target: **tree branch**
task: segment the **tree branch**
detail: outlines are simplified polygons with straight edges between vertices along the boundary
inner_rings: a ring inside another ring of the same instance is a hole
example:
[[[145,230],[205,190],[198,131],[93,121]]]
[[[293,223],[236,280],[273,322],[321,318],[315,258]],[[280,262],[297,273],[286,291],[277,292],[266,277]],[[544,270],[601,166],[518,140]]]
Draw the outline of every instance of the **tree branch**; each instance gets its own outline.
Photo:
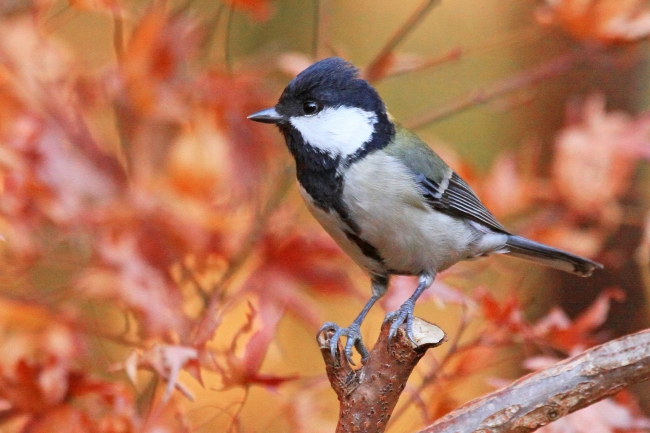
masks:
[[[412,371],[427,350],[443,343],[446,339],[444,332],[437,326],[414,317],[413,332],[417,344],[412,343],[408,338],[402,325],[388,347],[387,340],[390,323],[384,324],[377,342],[374,346],[365,365],[357,370],[353,370],[347,362],[340,341],[335,358],[331,355],[329,341],[334,331],[321,332],[317,338],[325,364],[328,378],[340,402],[340,413],[336,432],[341,433],[354,431],[380,433],[385,430],[387,423]]]
[[[548,369],[525,376],[507,387],[466,404],[437,421],[418,433],[448,433],[483,432],[481,433],[531,432],[572,412],[592,404],[636,383],[650,379],[650,329],[617,339],[591,349],[576,356],[563,361]]]
[[[377,55],[370,63],[366,70],[366,74],[365,78],[370,82],[374,82],[383,75],[394,49],[411,31],[415,29],[428,13],[440,0],[424,0],[420,5],[398,29],[380,51]]]
[[[404,122],[405,127],[413,129],[421,127],[462,111],[468,108],[482,105],[502,95],[526,88],[545,80],[556,77],[568,71],[576,64],[580,57],[578,53],[570,52],[554,58],[542,64],[511,76],[488,87],[476,89],[459,98],[428,111]]]

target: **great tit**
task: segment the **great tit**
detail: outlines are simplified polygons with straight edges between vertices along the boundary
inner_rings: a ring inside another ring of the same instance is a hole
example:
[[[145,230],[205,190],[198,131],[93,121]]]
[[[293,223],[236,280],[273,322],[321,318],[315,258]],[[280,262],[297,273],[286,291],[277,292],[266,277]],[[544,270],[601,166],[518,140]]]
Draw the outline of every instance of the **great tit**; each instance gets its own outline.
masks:
[[[419,296],[432,284],[437,273],[462,260],[484,257],[494,253],[506,254],[586,277],[603,265],[593,261],[509,233],[484,206],[466,182],[460,177],[422,140],[393,120],[376,90],[359,76],[359,70],[341,58],[331,57],[317,62],[300,73],[287,85],[275,107],[251,114],[247,119],[277,125],[295,161],[300,192],[311,213],[338,244],[371,278],[372,295],[356,319],[346,329],[328,321],[320,330],[334,330],[330,347],[333,357],[339,337],[346,336],[345,355],[350,363],[354,346],[365,361],[369,354],[360,336],[360,325],[375,302],[387,292],[390,275],[413,275],[419,277],[419,283],[412,296],[397,310],[388,314],[385,320],[392,321],[389,331],[389,342],[401,324],[406,323],[407,336],[413,341],[412,325],[414,305]]]

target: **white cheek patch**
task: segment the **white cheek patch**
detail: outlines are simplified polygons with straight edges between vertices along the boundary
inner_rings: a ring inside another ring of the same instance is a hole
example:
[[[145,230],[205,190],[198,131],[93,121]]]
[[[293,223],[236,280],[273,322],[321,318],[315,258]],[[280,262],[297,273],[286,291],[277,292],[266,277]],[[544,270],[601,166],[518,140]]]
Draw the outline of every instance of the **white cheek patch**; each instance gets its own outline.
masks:
[[[312,146],[333,155],[340,155],[344,157],[353,154],[365,143],[369,141],[374,131],[374,126],[377,122],[377,117],[375,113],[367,111],[354,107],[341,106],[334,108],[326,108],[314,116],[299,116],[289,118],[290,122],[301,134],[304,140]]]

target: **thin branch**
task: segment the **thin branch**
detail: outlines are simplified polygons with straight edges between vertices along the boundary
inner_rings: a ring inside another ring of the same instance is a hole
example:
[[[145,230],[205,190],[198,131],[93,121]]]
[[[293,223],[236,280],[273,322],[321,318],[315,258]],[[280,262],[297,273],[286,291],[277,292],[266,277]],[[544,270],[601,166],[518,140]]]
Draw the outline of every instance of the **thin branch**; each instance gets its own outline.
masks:
[[[409,128],[418,128],[440,120],[469,108],[485,104],[490,101],[505,94],[529,87],[542,81],[559,76],[573,68],[581,56],[571,52],[556,57],[547,62],[511,76],[488,87],[476,89],[467,94],[404,122],[405,126]]]
[[[125,47],[124,32],[124,22],[121,11],[112,11],[113,31],[113,45],[118,63],[119,64],[122,60],[124,56]]]
[[[336,432],[340,433],[354,431],[380,433],[386,429],[387,423],[412,371],[428,349],[435,347],[443,343],[446,338],[444,332],[436,326],[414,317],[413,332],[417,345],[410,341],[406,335],[403,324],[399,329],[397,334],[388,346],[388,334],[391,323],[385,323],[365,365],[357,370],[352,370],[345,357],[340,342],[335,357],[331,356],[329,340],[334,331],[318,334],[318,341],[325,364],[328,378],[340,402],[339,419]]]
[[[650,329],[617,339],[591,349],[542,371],[527,375],[505,388],[468,403],[420,431],[419,433],[466,433],[478,431],[494,433],[516,432],[520,433],[533,431],[568,414],[597,402],[634,384],[650,379]]]
[[[538,26],[533,26],[498,37],[490,39],[476,45],[465,48],[458,46],[450,48],[444,52],[428,58],[414,60],[402,66],[399,61],[394,65],[382,76],[374,81],[384,80],[401,76],[412,73],[420,72],[454,62],[472,55],[485,55],[493,51],[530,44],[547,36],[547,32],[541,31]]]
[[[366,79],[371,82],[380,77],[395,48],[411,31],[415,29],[433,7],[438,4],[440,0],[425,0],[402,25],[393,35],[384,46],[377,55],[370,63],[366,71]]]

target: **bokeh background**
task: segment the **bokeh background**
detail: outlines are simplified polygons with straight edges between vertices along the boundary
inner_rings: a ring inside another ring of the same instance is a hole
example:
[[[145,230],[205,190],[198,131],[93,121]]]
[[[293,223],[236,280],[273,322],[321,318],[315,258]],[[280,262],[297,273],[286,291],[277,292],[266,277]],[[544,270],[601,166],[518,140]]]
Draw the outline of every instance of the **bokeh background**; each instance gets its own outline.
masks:
[[[416,314],[443,327],[451,341],[428,354],[412,377],[387,431],[413,432],[467,401],[528,373],[603,341],[649,327],[650,259],[650,135],[648,48],[650,13],[647,2],[634,0],[333,1],[231,0],[224,1],[6,0],[0,2],[0,416],[3,431],[128,431],[333,432],[339,404],[327,381],[314,335],[325,320],[348,325],[369,297],[369,280],[321,230],[300,202],[289,155],[276,128],[247,121],[245,115],[273,105],[290,79],[315,60],[335,54],[353,62],[377,88],[395,118],[414,130],[470,183],[489,209],[513,232],[601,261],[606,268],[587,280],[502,257],[459,264],[440,276],[416,307]],[[642,385],[549,427],[546,431],[640,431],[650,426],[650,389]],[[398,307],[416,286],[412,278],[395,278],[388,296],[371,313],[361,329],[365,342],[372,345],[386,312]]]

